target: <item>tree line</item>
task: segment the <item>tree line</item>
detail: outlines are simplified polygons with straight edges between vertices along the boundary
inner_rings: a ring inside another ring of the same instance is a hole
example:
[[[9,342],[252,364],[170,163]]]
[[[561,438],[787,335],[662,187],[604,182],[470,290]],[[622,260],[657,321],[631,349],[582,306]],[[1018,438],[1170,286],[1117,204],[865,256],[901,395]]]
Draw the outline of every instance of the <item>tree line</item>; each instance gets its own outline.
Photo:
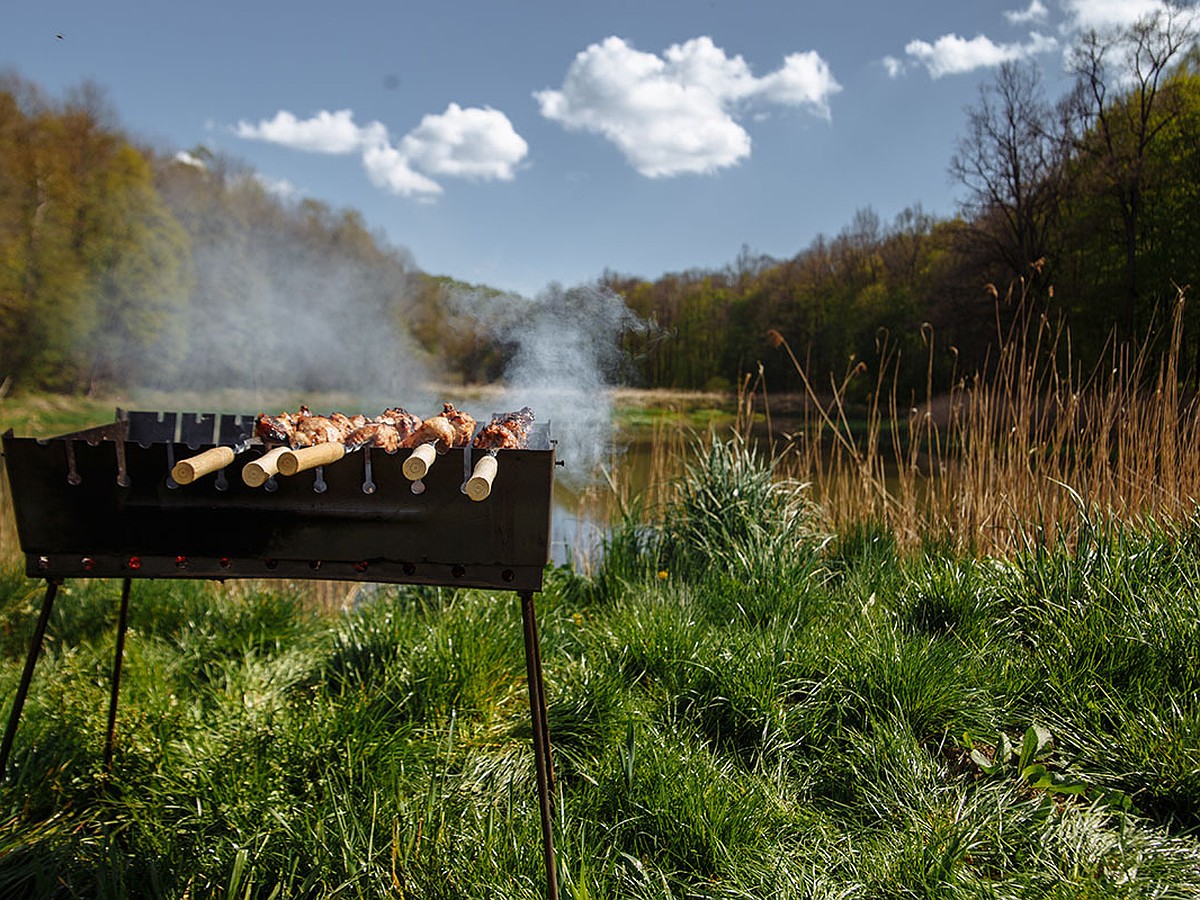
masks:
[[[821,236],[790,259],[772,259],[745,248],[729,266],[642,279],[605,271],[593,285],[549,286],[538,302],[584,312],[600,291],[622,298],[632,315],[614,320],[625,362],[611,377],[647,387],[730,389],[749,371],[781,391],[800,387],[793,364],[773,346],[782,335],[812,374],[837,378],[889,355],[897,388],[907,391],[986,368],[997,338],[1019,314],[1046,315],[1070,326],[1072,364],[1093,366],[1118,343],[1150,336],[1196,280],[1200,256],[1200,67],[1194,20],[1169,8],[1125,28],[1082,35],[1067,57],[1075,79],[1064,96],[1049,98],[1035,65],[1008,62],[980,89],[948,166],[965,195],[957,216],[937,219],[916,205],[887,221],[867,207],[834,237]],[[87,84],[54,101],[14,73],[0,74],[0,383],[20,389],[73,391],[125,386],[331,389],[425,377],[475,382],[499,379],[517,351],[515,323],[531,309],[503,292],[421,272],[408,252],[369,229],[358,212],[273,195],[247,166],[199,147],[180,154],[144,146],[123,132],[99,88]],[[1200,383],[1200,316],[1185,302],[1182,379]]]

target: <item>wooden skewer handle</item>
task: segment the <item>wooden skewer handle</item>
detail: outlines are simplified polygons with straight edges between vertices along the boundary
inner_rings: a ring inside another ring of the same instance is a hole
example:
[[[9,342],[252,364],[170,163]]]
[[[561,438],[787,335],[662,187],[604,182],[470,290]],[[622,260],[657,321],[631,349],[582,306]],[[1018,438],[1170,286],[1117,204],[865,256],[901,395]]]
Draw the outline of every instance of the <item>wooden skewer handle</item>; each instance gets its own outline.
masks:
[[[427,473],[436,458],[436,446],[432,443],[426,443],[415,448],[412,453],[402,466],[403,474],[411,481],[421,480]]]
[[[235,458],[234,450],[229,447],[215,447],[177,463],[171,470],[171,475],[175,482],[182,485],[186,485],[207,474],[218,470],[230,464]]]
[[[259,487],[279,471],[278,462],[283,453],[288,451],[288,447],[278,447],[269,451],[257,459],[246,464],[242,470],[242,479],[246,485],[255,488]]]
[[[466,492],[472,501],[482,501],[490,495],[493,481],[497,472],[498,466],[496,457],[491,455],[485,455],[476,462],[471,476],[466,485]]]
[[[344,444],[337,442],[328,442],[309,447],[293,450],[288,450],[281,454],[278,460],[278,469],[281,474],[290,476],[302,471],[338,461],[345,455],[346,450]]]

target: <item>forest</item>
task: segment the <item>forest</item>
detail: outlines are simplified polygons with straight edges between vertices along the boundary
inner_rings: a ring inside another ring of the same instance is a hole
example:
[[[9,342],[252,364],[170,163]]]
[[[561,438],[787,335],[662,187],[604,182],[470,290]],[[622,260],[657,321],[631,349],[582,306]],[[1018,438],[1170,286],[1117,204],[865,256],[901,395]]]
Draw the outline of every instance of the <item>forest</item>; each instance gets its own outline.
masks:
[[[820,236],[789,259],[766,258],[747,247],[727,267],[664,274],[653,281],[605,270],[591,285],[551,286],[519,304],[499,290],[421,271],[411,254],[371,229],[358,212],[309,199],[288,202],[272,194],[248,166],[200,147],[178,152],[151,148],[121,128],[100,87],[88,83],[55,100],[13,71],[0,75],[0,392],[244,386],[331,389],[370,380],[382,390],[418,372],[461,384],[501,379],[514,348],[507,338],[534,302],[583,311],[600,290],[621,297],[630,311],[617,337],[623,362],[609,373],[614,382],[654,388],[729,390],[756,371],[775,391],[799,390],[797,368],[772,344],[781,334],[819,381],[891,365],[888,375],[904,395],[987,370],[997,339],[1017,322],[1048,321],[1070,340],[1069,364],[1081,377],[1132,340],[1148,348],[1183,301],[1180,382],[1192,388],[1200,381],[1200,316],[1190,302],[1200,263],[1200,59],[1191,22],[1165,12],[1117,32],[1084,35],[1069,54],[1074,87],[1051,98],[1032,64],[1006,62],[981,89],[948,156],[948,171],[966,198],[953,218],[935,218],[916,204],[888,221],[865,207],[835,236]]]

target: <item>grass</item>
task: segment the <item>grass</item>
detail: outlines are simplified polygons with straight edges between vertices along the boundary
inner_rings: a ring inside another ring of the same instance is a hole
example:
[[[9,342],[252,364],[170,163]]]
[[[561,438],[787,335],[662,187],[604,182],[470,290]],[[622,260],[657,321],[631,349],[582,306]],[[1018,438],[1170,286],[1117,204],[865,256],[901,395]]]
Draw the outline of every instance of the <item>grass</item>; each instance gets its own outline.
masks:
[[[1183,296],[1179,297],[1166,326],[1135,345],[1113,343],[1108,357],[1092,372],[1082,372],[1072,357],[1067,329],[1033,313],[1027,297],[1006,300],[1013,324],[997,335],[997,355],[988,373],[955,377],[948,392],[936,392],[932,377],[936,335],[926,329],[931,374],[925,397],[900,398],[891,379],[899,359],[885,344],[875,365],[864,428],[856,422],[847,397],[870,372],[862,362],[821,392],[796,358],[783,335],[773,331],[773,341],[788,355],[807,389],[804,419],[791,437],[788,460],[793,476],[810,482],[829,531],[842,532],[868,520],[882,522],[910,549],[934,539],[962,553],[1007,555],[1035,542],[1054,541],[1064,528],[1069,541],[1082,517],[1102,517],[1132,524],[1178,520],[1191,514],[1200,498],[1200,457],[1193,451],[1200,437],[1200,402],[1181,388],[1178,377],[1183,346]],[[743,422],[753,415],[756,397],[752,388],[743,396]]]
[[[1193,897],[1200,888],[1200,519],[1162,528],[1081,521],[1066,540],[1035,545],[1006,559],[966,557],[943,548],[911,555],[882,524],[824,537],[804,488],[777,478],[772,463],[735,438],[697,457],[672,501],[620,524],[593,575],[553,568],[538,602],[556,772],[560,880],[564,897]],[[518,605],[511,595],[388,586],[362,596],[355,611],[321,609],[275,586],[165,582],[135,584],[114,773],[106,777],[101,761],[117,584],[71,581],[60,598],[0,798],[0,894],[16,897],[541,897],[542,866]],[[12,572],[3,581],[0,692],[12,693],[38,589]]]

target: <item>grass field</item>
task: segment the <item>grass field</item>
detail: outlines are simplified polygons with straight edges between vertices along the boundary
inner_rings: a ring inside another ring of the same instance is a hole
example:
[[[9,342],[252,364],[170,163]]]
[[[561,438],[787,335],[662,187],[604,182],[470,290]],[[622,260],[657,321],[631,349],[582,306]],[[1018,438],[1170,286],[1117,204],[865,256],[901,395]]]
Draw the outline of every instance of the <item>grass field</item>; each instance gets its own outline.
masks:
[[[651,509],[630,501],[593,573],[553,569],[538,600],[556,776],[556,837],[564,898],[1197,897],[1200,889],[1200,519],[1129,527],[1079,512],[1069,540],[1046,540],[1003,558],[970,556],[944,545],[905,553],[893,529],[864,520],[829,536],[807,490],[735,438],[699,451],[671,499]],[[511,595],[387,586],[362,592],[353,611],[323,609],[286,585],[135,583],[114,772],[105,776],[102,756],[119,584],[70,581],[60,596],[0,798],[0,895],[7,897],[538,897],[544,889],[518,604]],[[12,696],[42,589],[10,564],[0,577],[0,695]]]

